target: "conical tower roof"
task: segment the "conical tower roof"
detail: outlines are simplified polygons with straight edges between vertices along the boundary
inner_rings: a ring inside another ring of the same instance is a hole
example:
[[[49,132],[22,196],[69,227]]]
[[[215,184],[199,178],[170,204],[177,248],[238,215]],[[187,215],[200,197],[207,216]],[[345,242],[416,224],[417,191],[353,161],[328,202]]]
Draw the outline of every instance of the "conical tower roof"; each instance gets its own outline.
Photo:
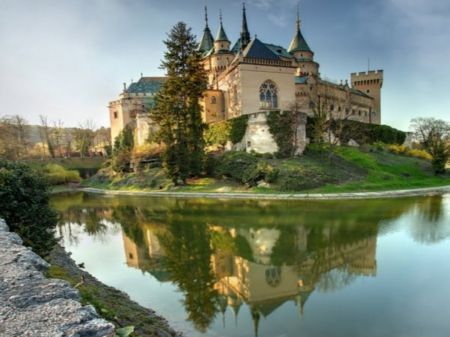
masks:
[[[301,29],[301,22],[299,17],[299,13],[297,10],[297,20],[296,33],[288,49],[289,52],[292,53],[299,51],[301,51],[312,52],[312,51],[306,41],[302,34]]]
[[[210,51],[213,47],[214,40],[208,24],[207,8],[205,5],[205,26],[203,36],[200,43],[199,47],[199,51],[202,52],[206,52]]]
[[[221,41],[225,41],[230,42],[227,36],[223,27],[222,17],[222,13],[220,13],[220,25],[219,30],[216,36],[215,40],[216,42]]]
[[[245,3],[243,3],[243,10],[242,15],[243,15],[242,19],[242,23],[240,35],[240,46],[242,50],[250,43],[251,39],[250,34],[248,28],[247,20],[246,16],[246,12]]]

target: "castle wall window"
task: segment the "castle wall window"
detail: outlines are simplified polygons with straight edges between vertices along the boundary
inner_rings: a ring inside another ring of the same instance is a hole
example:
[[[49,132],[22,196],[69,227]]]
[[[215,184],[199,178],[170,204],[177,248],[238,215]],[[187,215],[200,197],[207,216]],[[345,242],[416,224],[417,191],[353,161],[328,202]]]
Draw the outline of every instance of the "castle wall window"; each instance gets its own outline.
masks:
[[[217,100],[216,102],[216,98],[217,97],[213,96],[211,98],[211,104],[216,104]]]
[[[260,87],[260,107],[263,109],[276,109],[278,106],[278,95],[276,86],[274,82],[270,80],[266,80]]]
[[[118,118],[118,114],[116,110],[113,114],[114,115],[114,119],[117,119]]]

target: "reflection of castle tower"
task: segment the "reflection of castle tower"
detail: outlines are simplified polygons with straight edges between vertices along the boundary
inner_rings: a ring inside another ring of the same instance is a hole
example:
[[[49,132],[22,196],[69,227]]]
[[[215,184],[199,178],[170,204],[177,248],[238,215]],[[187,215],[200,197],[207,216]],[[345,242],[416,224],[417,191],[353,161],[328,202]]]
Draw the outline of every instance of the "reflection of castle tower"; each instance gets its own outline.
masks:
[[[163,228],[154,229],[150,223],[149,225],[142,225],[142,229],[144,236],[144,244],[141,246],[138,245],[122,231],[122,234],[127,265],[134,268],[149,272],[160,281],[165,281],[169,278],[162,265],[162,260],[165,256],[165,252],[161,246],[155,231],[164,231]]]
[[[218,292],[235,302],[237,297],[243,300],[252,308],[252,318],[259,318],[255,313],[256,311],[266,317],[287,301],[295,301],[301,316],[306,302],[323,275],[336,269],[355,275],[366,276],[374,275],[376,271],[376,262],[375,258],[376,246],[376,236],[346,242],[342,242],[342,234],[337,234],[330,228],[325,228],[319,233],[326,244],[308,251],[308,239],[309,231],[306,227],[298,226],[295,232],[295,240],[292,241],[298,254],[298,261],[296,265],[290,265],[272,266],[271,257],[275,245],[280,237],[280,231],[276,229],[246,229],[230,230],[233,237],[239,236],[245,238],[252,252],[252,260],[230,253],[226,254],[222,253],[215,254],[212,259],[213,270],[219,280],[214,287]]]

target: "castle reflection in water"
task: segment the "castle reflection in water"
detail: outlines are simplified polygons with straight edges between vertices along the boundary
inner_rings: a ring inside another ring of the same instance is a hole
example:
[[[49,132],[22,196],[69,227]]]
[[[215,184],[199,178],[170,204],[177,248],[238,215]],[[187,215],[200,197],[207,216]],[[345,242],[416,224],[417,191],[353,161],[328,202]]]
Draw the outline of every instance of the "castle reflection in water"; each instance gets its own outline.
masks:
[[[128,266],[152,275],[156,280],[173,284],[182,296],[182,304],[187,317],[199,332],[206,332],[221,313],[223,318],[229,308],[238,320],[241,307],[246,307],[246,315],[250,312],[257,336],[260,317],[266,317],[285,304],[296,306],[299,317],[308,309],[308,298],[315,292],[332,292],[346,287],[358,278],[375,277],[377,272],[376,250],[378,235],[392,230],[390,223],[407,212],[417,212],[417,223],[411,225],[411,233],[416,241],[430,244],[450,236],[450,227],[445,225],[445,211],[442,197],[415,199],[309,203],[291,203],[191,200],[162,199],[154,203],[145,198],[104,198],[81,194],[52,199],[54,205],[61,213],[61,224],[68,231],[65,240],[77,239],[70,228],[77,223],[88,236],[101,237],[112,230],[123,239],[123,249]]]
[[[337,240],[332,228],[322,228],[320,232],[312,235],[310,230],[304,226],[296,226],[287,233],[275,228],[226,228],[209,224],[207,230],[211,232],[212,241],[220,240],[226,243],[234,242],[233,248],[229,250],[229,245],[220,245],[210,257],[210,264],[214,279],[213,287],[222,298],[222,312],[229,305],[237,316],[244,301],[251,308],[253,318],[258,320],[258,315],[266,316],[288,301],[293,301],[302,316],[307,298],[317,287],[324,292],[344,285],[359,276],[371,277],[376,275],[376,234],[348,241]],[[165,267],[166,251],[159,238],[170,235],[165,226],[146,224],[142,226],[144,240],[140,246],[124,232],[122,232],[127,265],[149,273],[162,282],[171,281],[171,276]],[[318,233],[321,241],[316,250],[309,241],[317,238]],[[281,250],[278,262],[274,257],[277,252],[277,247]],[[236,243],[241,246],[242,256],[235,249]],[[289,243],[290,247],[279,247]],[[283,257],[283,252],[291,255]]]

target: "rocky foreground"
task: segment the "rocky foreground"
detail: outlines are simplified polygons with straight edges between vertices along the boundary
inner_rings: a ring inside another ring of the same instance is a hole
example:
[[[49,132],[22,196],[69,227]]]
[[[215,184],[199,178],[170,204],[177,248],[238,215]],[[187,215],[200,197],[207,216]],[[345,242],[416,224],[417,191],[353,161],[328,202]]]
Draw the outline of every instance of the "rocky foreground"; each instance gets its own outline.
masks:
[[[27,248],[22,245],[22,241],[17,234],[9,232],[8,228],[4,222],[0,219],[0,336],[14,337],[18,336],[23,337],[27,336],[52,337],[62,336],[93,337],[114,336],[114,325],[99,317],[94,308],[90,305],[86,306],[81,305],[79,292],[64,281],[55,279],[47,279],[43,274],[49,266],[47,262]]]

